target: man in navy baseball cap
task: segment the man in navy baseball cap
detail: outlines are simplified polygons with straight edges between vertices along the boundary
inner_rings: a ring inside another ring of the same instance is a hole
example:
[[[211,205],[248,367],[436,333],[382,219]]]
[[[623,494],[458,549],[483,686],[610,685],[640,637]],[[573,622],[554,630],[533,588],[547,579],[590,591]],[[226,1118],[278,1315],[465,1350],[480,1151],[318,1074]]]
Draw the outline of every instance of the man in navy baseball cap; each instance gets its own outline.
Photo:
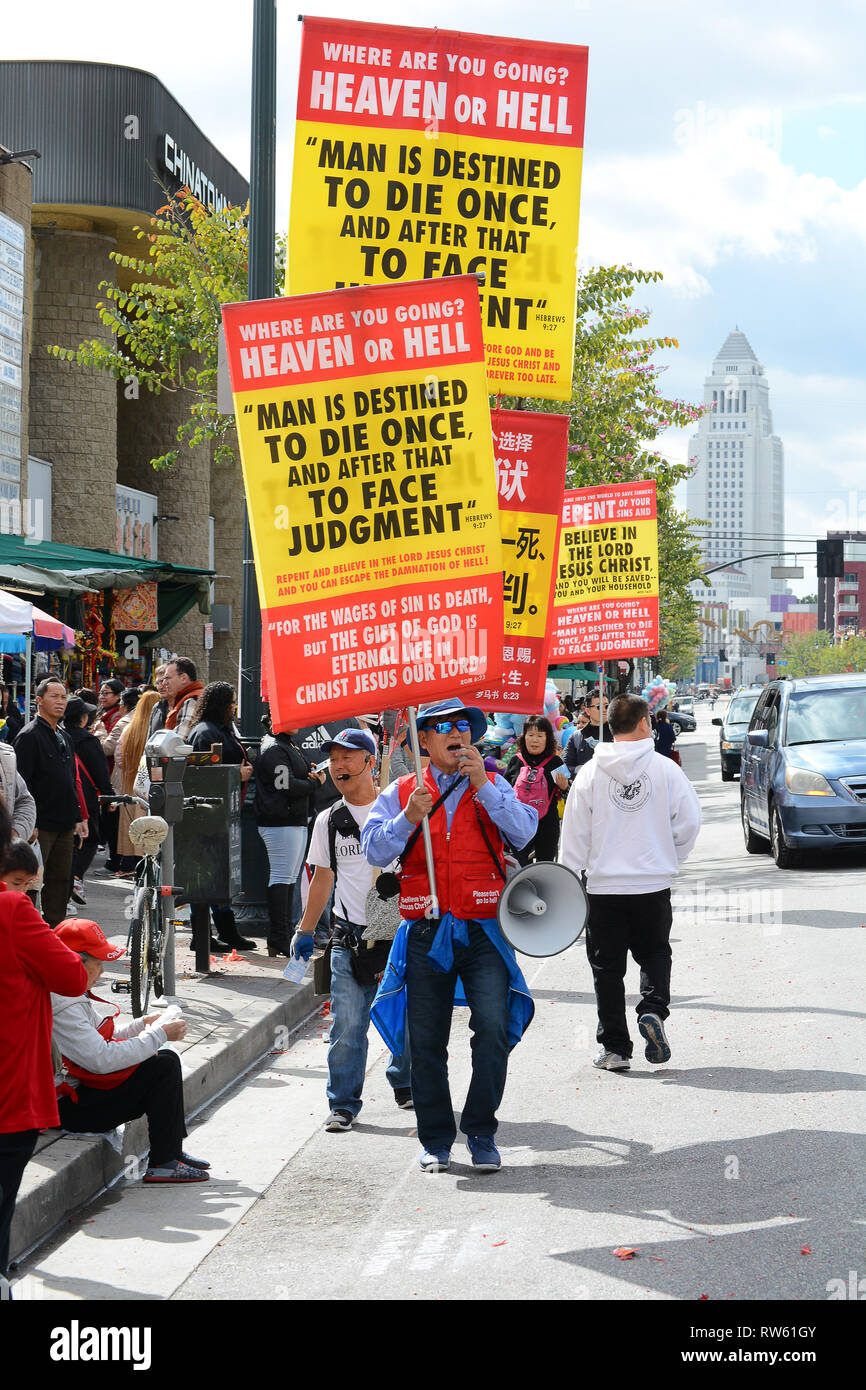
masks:
[[[343,730],[333,739],[322,743],[320,751],[324,756],[329,757],[333,748],[339,748],[351,751],[363,751],[375,759],[377,751],[376,739],[368,730],[348,728]]]

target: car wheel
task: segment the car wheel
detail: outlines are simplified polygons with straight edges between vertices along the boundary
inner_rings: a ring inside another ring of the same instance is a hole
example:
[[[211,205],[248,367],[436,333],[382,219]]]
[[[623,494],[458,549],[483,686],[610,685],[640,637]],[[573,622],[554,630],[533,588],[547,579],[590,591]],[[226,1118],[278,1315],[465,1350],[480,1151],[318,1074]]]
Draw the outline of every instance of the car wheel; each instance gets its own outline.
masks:
[[[781,869],[788,869],[796,867],[800,862],[800,854],[791,850],[785,842],[782,824],[775,805],[771,803],[769,809],[770,846],[775,865]]]
[[[768,842],[762,837],[757,835],[752,829],[749,822],[745,796],[741,796],[741,820],[743,831],[746,851],[751,854],[766,853],[769,847]]]

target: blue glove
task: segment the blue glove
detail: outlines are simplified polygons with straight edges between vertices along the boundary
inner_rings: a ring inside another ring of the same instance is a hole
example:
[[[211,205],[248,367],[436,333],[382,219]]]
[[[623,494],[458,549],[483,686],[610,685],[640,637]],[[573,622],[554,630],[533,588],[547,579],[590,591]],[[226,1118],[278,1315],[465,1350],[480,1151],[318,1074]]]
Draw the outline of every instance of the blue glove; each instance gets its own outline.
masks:
[[[297,929],[291,941],[290,950],[292,958],[308,961],[312,955],[314,950],[314,935],[311,933],[302,933]]]

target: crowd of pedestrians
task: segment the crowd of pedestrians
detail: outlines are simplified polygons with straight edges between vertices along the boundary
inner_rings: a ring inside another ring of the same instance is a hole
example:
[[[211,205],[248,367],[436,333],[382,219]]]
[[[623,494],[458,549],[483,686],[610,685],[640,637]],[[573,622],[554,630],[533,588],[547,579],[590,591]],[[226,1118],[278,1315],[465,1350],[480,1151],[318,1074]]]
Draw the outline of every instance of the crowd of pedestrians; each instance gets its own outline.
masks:
[[[186,1154],[179,1059],[162,1044],[184,1037],[185,1025],[170,1014],[152,1014],[120,1030],[94,1009],[92,990],[107,961],[121,956],[94,922],[73,915],[86,902],[85,879],[100,845],[107,850],[106,871],[131,877],[137,861],[128,826],[138,809],[102,809],[99,798],[110,794],[148,796],[145,744],[160,729],[174,730],[195,750],[218,748],[223,764],[237,765],[267,857],[267,955],[308,959],[316,945],[327,946],[316,968],[331,998],[326,1130],[350,1131],[362,1107],[370,1017],[392,1050],[386,1074],[398,1107],[415,1110],[425,1172],[447,1170],[456,1130],[448,1079],[447,1049],[454,1003],[469,1004],[473,1074],[460,1122],[475,1169],[494,1172],[501,1164],[494,1138],[510,1053],[533,1018],[533,1004],[515,955],[497,927],[496,910],[512,855],[523,865],[558,859],[583,877],[590,903],[587,946],[599,1011],[597,1067],[623,1071],[631,1060],[622,984],[629,950],[642,967],[638,1022],[650,1061],[666,1061],[670,968],[670,881],[696,837],[700,819],[693,790],[674,764],[672,731],[661,710],[653,719],[640,696],[562,698],[559,721],[542,714],[526,717],[509,759],[481,755],[488,720],[482,711],[446,698],[418,710],[421,783],[404,728],[393,713],[276,732],[268,727],[254,758],[236,729],[236,692],[227,681],[203,685],[191,660],[175,656],[141,689],[126,689],[114,678],[70,696],[62,680],[48,676],[35,688],[36,715],[0,744],[0,938],[10,942],[15,967],[0,975],[0,1029],[11,1034],[24,1006],[29,1010],[26,1066],[0,1062],[0,1270],[4,1275],[13,1196],[39,1130],[60,1124],[69,1131],[101,1132],[143,1114],[151,1132],[146,1182],[205,1182],[209,1164]],[[259,943],[239,935],[230,903],[209,904],[218,943],[254,951]],[[429,826],[439,914],[428,919],[430,892],[421,822]],[[643,843],[640,875],[622,870],[624,836]],[[633,789],[645,782],[657,805],[651,821],[628,822],[644,804]]]

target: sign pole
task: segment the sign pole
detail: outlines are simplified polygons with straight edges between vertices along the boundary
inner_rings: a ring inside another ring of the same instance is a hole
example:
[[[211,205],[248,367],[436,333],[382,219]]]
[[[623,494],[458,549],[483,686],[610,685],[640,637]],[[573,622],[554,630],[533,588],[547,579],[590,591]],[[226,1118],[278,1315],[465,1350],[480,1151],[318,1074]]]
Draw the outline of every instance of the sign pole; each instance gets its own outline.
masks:
[[[274,296],[275,260],[276,51],[276,0],[254,0],[252,75],[250,205],[248,272],[248,300],[269,299]],[[245,507],[244,518],[241,679],[248,683],[244,691],[238,690],[242,735],[254,739],[260,734],[261,700],[261,621],[248,512]]]
[[[430,889],[430,902],[427,914],[428,919],[437,919],[440,915],[436,888],[435,871],[428,817],[425,815],[422,820],[422,830]],[[417,787],[422,790],[424,783],[415,707],[409,705],[408,712],[410,742],[414,759]]]

